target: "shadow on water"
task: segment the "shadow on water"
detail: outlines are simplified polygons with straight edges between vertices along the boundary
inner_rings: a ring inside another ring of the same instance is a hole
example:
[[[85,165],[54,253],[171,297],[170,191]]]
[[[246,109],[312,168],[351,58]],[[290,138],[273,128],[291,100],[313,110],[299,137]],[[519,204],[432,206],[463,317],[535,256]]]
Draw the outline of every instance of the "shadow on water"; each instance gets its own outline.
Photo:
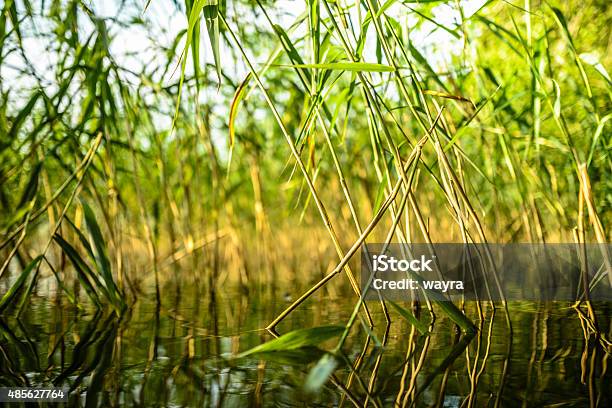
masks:
[[[329,342],[287,351],[262,353],[235,359],[237,354],[272,338],[261,328],[284,307],[283,302],[236,292],[209,297],[186,289],[159,308],[153,300],[142,298],[120,318],[111,313],[90,313],[41,298],[33,299],[29,311],[19,318],[7,317],[0,319],[0,386],[59,386],[70,390],[69,406],[333,406],[417,406],[440,407],[497,406],[604,407],[611,405],[611,377],[607,367],[610,354],[596,337],[588,334],[576,311],[566,304],[515,303],[510,305],[514,331],[510,335],[503,318],[497,317],[491,308],[483,305],[477,333],[470,335],[460,333],[448,319],[439,318],[426,334],[421,334],[405,321],[395,321],[385,330],[383,315],[377,316],[376,330],[354,329],[340,355],[334,355],[328,380],[315,392],[306,392],[305,383],[311,371],[334,344]],[[305,306],[290,317],[280,332],[326,324],[330,321],[346,321],[352,307],[351,301],[320,298],[328,307]],[[610,333],[610,305],[603,304],[596,307],[604,333]],[[466,305],[469,314],[478,314],[474,303]]]

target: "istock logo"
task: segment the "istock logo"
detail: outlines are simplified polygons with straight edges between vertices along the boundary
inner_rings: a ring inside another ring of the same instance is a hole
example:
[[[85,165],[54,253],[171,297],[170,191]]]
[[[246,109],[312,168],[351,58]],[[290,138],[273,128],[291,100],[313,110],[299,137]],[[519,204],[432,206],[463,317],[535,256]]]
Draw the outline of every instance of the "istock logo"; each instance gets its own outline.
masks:
[[[423,255],[421,255],[420,259],[411,259],[413,260],[399,259],[399,260],[394,257],[385,255],[375,255],[372,257],[373,261],[373,266],[374,272],[399,271],[403,272],[410,271],[417,272],[432,271],[430,265],[433,261],[433,259],[428,259]]]

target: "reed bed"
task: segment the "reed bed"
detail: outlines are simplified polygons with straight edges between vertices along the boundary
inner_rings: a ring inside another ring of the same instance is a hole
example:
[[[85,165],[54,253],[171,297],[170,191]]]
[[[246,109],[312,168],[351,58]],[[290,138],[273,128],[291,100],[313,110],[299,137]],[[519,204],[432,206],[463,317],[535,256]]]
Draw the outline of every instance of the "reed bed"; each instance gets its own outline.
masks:
[[[611,106],[609,5],[596,1],[570,2],[314,0],[299,3],[256,1],[117,2],[110,9],[83,1],[36,2],[9,0],[2,4],[0,71],[0,314],[27,314],[32,297],[56,294],[78,309],[96,308],[123,317],[143,297],[153,292],[158,308],[187,282],[213,298],[226,283],[237,283],[245,293],[270,293],[291,298],[285,310],[265,325],[276,338],[237,356],[314,346],[331,339],[337,357],[358,328],[385,345],[391,322],[407,321],[413,337],[433,331],[436,315],[449,319],[463,334],[456,339],[459,355],[466,340],[486,333],[482,317],[497,310],[512,336],[511,311],[506,303],[469,305],[444,302],[406,305],[363,301],[357,279],[358,252],[364,242],[539,242],[607,243],[610,239],[612,189],[610,147]],[[348,297],[354,306],[347,319],[287,333],[281,322],[321,292],[333,298]],[[585,334],[609,354],[611,338],[588,297],[573,304]],[[412,340],[403,369],[404,387],[395,405],[411,405],[419,395],[416,379],[430,341],[427,337],[419,358]],[[339,361],[325,354],[311,370],[306,386],[318,390],[329,378],[351,400],[353,372],[343,382],[333,374]],[[471,383],[477,384],[485,365],[482,346],[468,370]],[[360,401],[378,405],[372,382],[360,383]],[[180,29],[164,20],[181,21]]]

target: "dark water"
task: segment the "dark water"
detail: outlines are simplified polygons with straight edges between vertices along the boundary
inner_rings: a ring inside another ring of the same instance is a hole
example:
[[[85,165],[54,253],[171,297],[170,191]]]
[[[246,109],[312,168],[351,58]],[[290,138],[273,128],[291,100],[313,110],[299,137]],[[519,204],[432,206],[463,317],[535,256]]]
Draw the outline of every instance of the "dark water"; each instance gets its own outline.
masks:
[[[484,308],[484,320],[477,320],[479,331],[473,338],[460,335],[448,319],[437,317],[431,334],[423,337],[397,315],[387,329],[377,304],[371,303],[377,324],[370,337],[361,323],[357,323],[344,347],[335,373],[321,390],[313,394],[304,392],[305,379],[321,354],[313,349],[239,359],[232,356],[271,338],[263,328],[288,304],[281,294],[249,295],[236,291],[209,293],[187,287],[180,290],[166,290],[159,308],[153,296],[143,295],[121,319],[110,313],[81,310],[56,300],[34,297],[28,310],[19,317],[0,317],[0,386],[61,386],[72,389],[68,406],[218,406],[231,407],[254,406],[403,406],[479,406],[528,407],[612,406],[610,357],[595,335],[586,341],[581,320],[575,310],[566,304],[512,303],[510,309],[513,332],[509,332],[503,311]],[[294,329],[347,322],[354,298],[318,296],[294,312],[277,330],[281,333]],[[610,338],[610,304],[597,305],[599,327]],[[475,303],[465,305],[471,317],[478,316]],[[336,344],[333,340],[318,347],[329,350]],[[421,320],[427,320],[429,314],[423,310]]]

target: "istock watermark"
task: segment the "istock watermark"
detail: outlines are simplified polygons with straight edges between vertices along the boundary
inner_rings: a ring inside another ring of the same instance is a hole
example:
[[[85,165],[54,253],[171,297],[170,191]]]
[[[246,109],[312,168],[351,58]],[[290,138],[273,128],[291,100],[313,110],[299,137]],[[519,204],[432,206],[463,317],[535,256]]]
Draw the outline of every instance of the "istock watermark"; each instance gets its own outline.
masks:
[[[587,298],[594,301],[612,301],[611,268],[612,245],[590,244],[583,245],[567,244],[367,244],[362,247],[361,287],[367,301],[382,298],[392,300],[423,300],[427,297],[436,300],[490,300],[573,301]]]
[[[464,286],[463,281],[431,280],[405,279],[393,280],[384,279],[376,275],[372,275],[371,287],[376,290],[416,290],[421,288],[425,290],[436,290],[445,293],[451,290],[464,290]],[[421,255],[419,259],[399,259],[389,255],[383,254],[374,254],[372,257],[372,270],[374,273],[385,272],[411,272],[415,273],[422,272],[433,272],[433,267],[434,259],[425,255]]]
[[[421,255],[421,259],[397,259],[394,257],[383,254],[381,255],[372,255],[373,263],[373,270],[383,272],[390,270],[391,271],[404,271],[402,272],[410,271],[417,272],[432,271],[431,266],[433,259],[427,259],[425,255]]]

